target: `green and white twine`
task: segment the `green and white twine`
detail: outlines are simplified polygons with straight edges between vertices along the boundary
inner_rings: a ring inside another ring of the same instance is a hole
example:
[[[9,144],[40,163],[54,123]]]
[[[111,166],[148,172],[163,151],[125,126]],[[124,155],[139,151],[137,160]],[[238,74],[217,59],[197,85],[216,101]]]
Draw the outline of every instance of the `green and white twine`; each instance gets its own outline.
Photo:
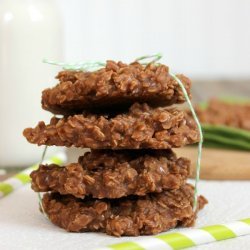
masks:
[[[171,73],[169,73],[179,85],[183,93],[191,112],[198,129],[200,138],[198,146],[198,153],[196,165],[196,173],[195,182],[194,197],[193,208],[194,212],[197,208],[198,198],[198,185],[200,176],[201,160],[202,153],[203,135],[201,125],[195,112],[191,102],[184,85],[183,84],[179,78],[175,75]],[[97,70],[106,65],[105,64],[104,62],[96,61],[81,62],[73,63],[65,63],[53,61],[45,59],[42,61],[49,64],[60,66],[64,68],[62,69],[69,70],[73,70],[92,71]],[[142,65],[146,65],[150,63],[157,63],[162,57],[163,56],[159,53],[151,55],[147,55],[139,57],[134,61],[139,61]]]
[[[175,75],[171,73],[169,73],[179,85],[183,93],[191,112],[198,129],[200,138],[198,145],[198,153],[196,165],[195,187],[194,192],[194,197],[193,210],[195,211],[197,207],[198,199],[198,185],[200,177],[201,159],[202,155],[202,151],[203,137],[202,128],[198,118],[195,112],[192,104],[184,85],[179,78]],[[153,55],[149,55],[140,57],[135,60],[139,61],[143,64],[154,63],[158,61],[162,58],[162,54],[157,54]],[[154,59],[149,62],[142,62],[145,60],[150,59],[150,58]]]
[[[43,214],[47,219],[48,217],[44,209],[42,201],[42,197],[40,192],[37,193],[39,202],[40,208]],[[39,166],[40,165],[42,164],[45,163],[44,161],[48,146],[45,146],[44,148],[40,162]]]
[[[68,63],[64,63],[51,60],[43,59],[43,62],[49,64],[53,65],[60,66],[64,69],[67,70],[73,70],[88,71],[92,71],[97,70],[102,67],[105,66],[105,63],[98,61],[92,61],[82,62]]]
[[[170,75],[174,78],[181,88],[185,97],[191,112],[193,117],[195,121],[199,132],[200,138],[198,145],[198,155],[196,165],[195,185],[194,194],[194,199],[193,210],[196,210],[198,201],[198,185],[200,177],[201,159],[202,155],[202,151],[203,137],[202,128],[198,118],[195,112],[189,97],[185,88],[180,79],[173,74],[170,73]]]

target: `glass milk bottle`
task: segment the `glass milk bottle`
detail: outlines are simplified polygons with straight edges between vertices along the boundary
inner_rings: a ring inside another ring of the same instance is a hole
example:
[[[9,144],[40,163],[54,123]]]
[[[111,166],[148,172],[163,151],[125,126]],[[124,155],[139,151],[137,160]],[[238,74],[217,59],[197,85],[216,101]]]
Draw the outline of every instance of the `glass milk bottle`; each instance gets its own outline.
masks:
[[[33,163],[38,162],[41,156],[44,147],[39,147],[28,143],[22,135],[23,128],[35,126],[37,122],[43,120],[48,121],[52,115],[41,109],[41,91],[50,85],[55,84],[54,77],[58,68],[48,65],[42,63],[42,59],[45,58],[56,60],[62,60],[62,26],[61,17],[55,0],[2,0],[0,3],[0,120],[0,167],[26,167]]]

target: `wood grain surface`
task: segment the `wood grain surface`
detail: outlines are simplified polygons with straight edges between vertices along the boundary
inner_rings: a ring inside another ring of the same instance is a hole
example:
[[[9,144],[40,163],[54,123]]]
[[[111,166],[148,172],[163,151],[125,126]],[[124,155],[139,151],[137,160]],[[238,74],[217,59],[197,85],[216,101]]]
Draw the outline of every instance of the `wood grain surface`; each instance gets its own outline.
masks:
[[[220,180],[250,180],[250,152],[238,151],[231,150],[217,149],[204,148],[202,155],[201,179]],[[176,152],[178,157],[184,156],[192,160],[191,169],[191,177],[195,177],[195,171],[197,155],[197,147],[184,147],[186,148],[175,149],[174,151]]]

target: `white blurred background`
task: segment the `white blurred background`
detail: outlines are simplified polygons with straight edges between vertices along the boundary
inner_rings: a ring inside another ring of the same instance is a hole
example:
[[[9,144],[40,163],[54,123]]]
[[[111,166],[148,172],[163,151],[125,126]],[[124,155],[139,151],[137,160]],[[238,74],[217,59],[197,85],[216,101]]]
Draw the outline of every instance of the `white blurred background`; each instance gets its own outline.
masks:
[[[62,11],[65,28],[65,59],[69,61],[91,59],[120,59],[129,61],[138,56],[162,51],[164,55],[164,62],[171,66],[174,71],[183,72],[191,77],[200,78],[210,78],[239,79],[250,78],[250,0],[244,0],[139,0],[58,0],[59,5]]]

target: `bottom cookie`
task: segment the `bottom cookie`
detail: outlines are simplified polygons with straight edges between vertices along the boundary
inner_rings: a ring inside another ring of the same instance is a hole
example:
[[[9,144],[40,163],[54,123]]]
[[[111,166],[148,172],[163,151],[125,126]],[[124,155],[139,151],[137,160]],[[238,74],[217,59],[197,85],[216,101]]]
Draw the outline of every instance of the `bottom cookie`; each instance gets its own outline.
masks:
[[[207,201],[202,195],[198,200],[198,207],[195,213],[192,208],[193,200],[193,186],[186,184],[177,190],[165,191],[161,193],[153,194],[149,194],[143,197],[133,196],[117,199],[104,199],[100,200],[91,198],[79,199],[69,195],[64,196],[57,193],[46,193],[43,198],[42,202],[44,211],[52,222],[60,227],[72,232],[97,231],[104,232],[110,235],[119,236],[125,235],[132,236],[156,234],[168,230],[177,226],[192,226],[195,221],[197,211],[203,208]]]

